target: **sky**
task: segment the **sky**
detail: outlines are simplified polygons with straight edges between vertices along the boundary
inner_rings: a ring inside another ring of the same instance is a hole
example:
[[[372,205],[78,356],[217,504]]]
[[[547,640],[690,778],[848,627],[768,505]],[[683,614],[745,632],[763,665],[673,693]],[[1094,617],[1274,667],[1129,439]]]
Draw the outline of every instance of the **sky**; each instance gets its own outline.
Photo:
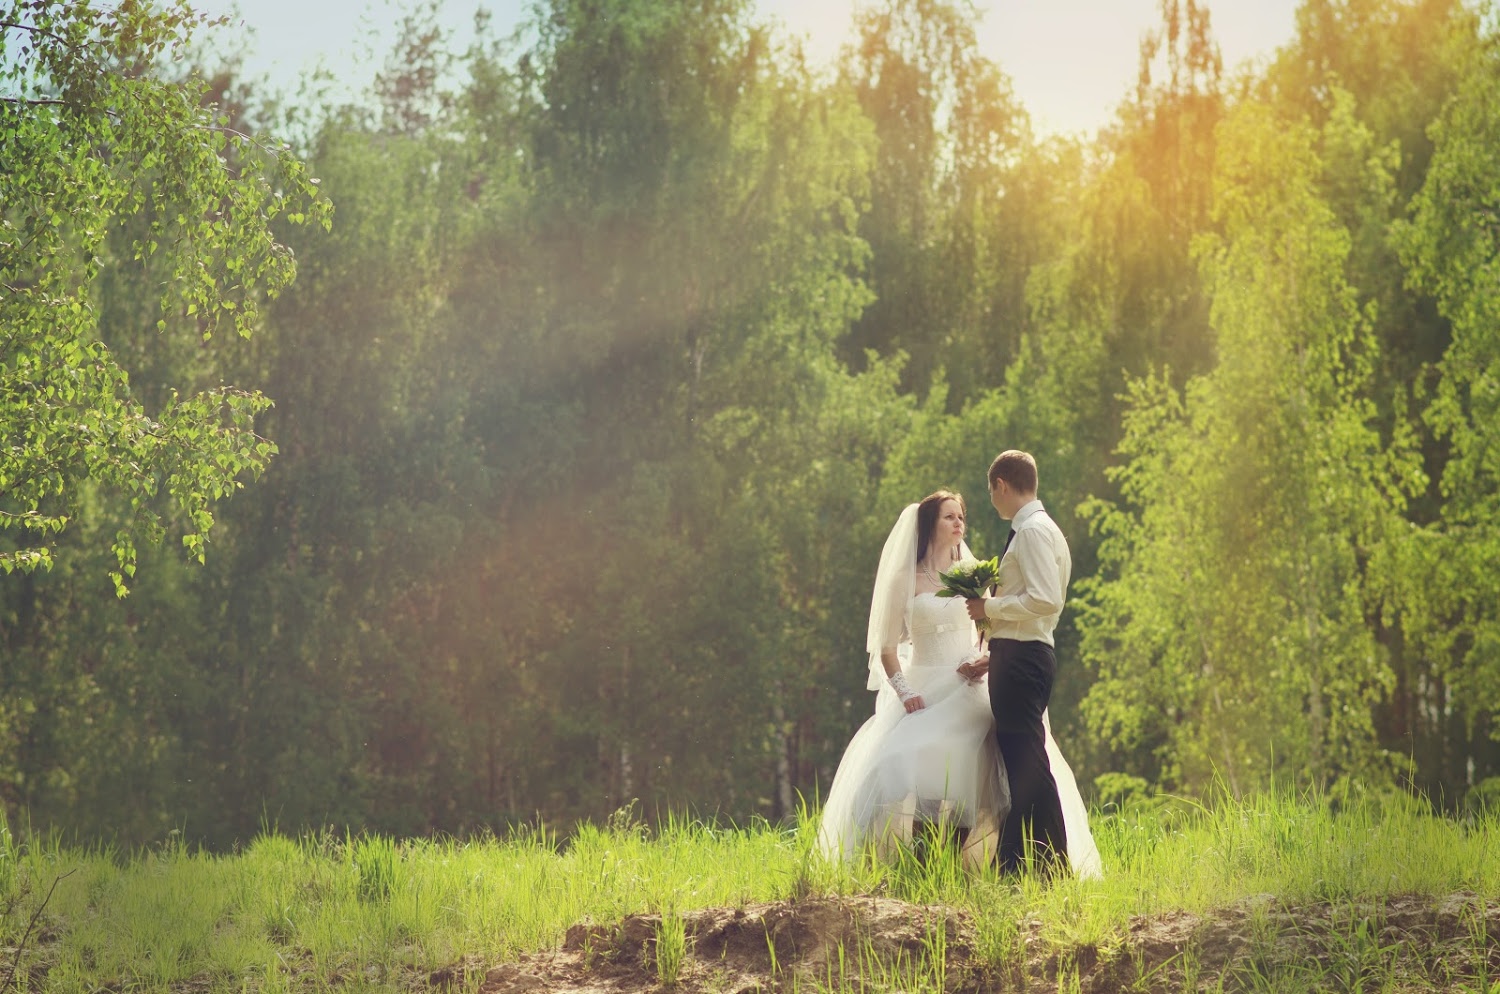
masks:
[[[1160,0],[993,0],[978,5],[983,14],[977,33],[980,49],[1008,75],[1038,134],[1076,133],[1090,135],[1111,119],[1117,106],[1135,85],[1140,38],[1159,22]],[[196,0],[192,5],[211,14],[232,14],[235,25],[226,40],[245,51],[245,70],[287,84],[320,61],[339,78],[367,79],[374,67],[366,64],[370,36],[390,39],[404,6],[397,0]],[[1293,36],[1296,0],[1206,0],[1227,71],[1267,57]],[[857,0],[754,0],[761,13],[806,40],[809,53],[819,61],[831,60],[848,37]],[[477,6],[489,8],[499,34],[508,33],[523,17],[527,0],[440,0],[444,23],[460,33],[470,26]]]

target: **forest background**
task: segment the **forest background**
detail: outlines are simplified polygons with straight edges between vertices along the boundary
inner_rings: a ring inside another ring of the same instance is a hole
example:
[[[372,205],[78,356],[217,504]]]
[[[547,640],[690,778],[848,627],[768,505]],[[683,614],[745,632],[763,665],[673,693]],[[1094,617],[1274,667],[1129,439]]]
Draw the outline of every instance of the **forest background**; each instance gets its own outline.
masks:
[[[1500,52],[1490,10],[1447,0],[1305,0],[1294,37],[1266,66],[1225,74],[1204,8],[1171,0],[1142,46],[1140,80],[1110,125],[1090,140],[1036,137],[1002,70],[977,52],[972,7],[938,0],[887,0],[861,12],[838,66],[819,70],[742,0],[540,0],[522,41],[444,32],[418,7],[363,100],[260,92],[228,62],[183,49],[193,18],[152,22],[157,49],[108,52],[93,68],[115,82],[152,78],[222,116],[222,133],[286,138],[268,194],[273,267],[239,264],[230,329],[210,325],[196,306],[224,295],[200,270],[154,268],[157,200],[112,215],[76,281],[78,347],[50,353],[52,372],[85,377],[108,357],[129,373],[88,397],[27,390],[28,334],[39,334],[36,216],[63,232],[97,200],[98,174],[79,167],[59,198],[40,157],[6,159],[0,555],[0,798],[8,820],[136,845],[171,833],[223,847],[271,825],[423,835],[602,819],[626,804],[737,820],[785,818],[826,790],[844,745],[870,709],[862,641],[880,542],[902,506],[943,485],[967,495],[975,551],[998,553],[1005,528],[986,505],[985,468],[1002,447],[1036,453],[1045,502],[1073,544],[1075,583],[1060,631],[1053,728],[1095,802],[1296,782],[1344,796],[1404,788],[1448,809],[1496,793],[1500,768],[1500,159]],[[195,416],[229,428],[194,474],[90,457],[90,413],[121,402],[170,426],[185,397],[214,397]],[[111,90],[54,78],[8,97],[0,125],[30,135],[66,118],[45,87],[109,104]],[[230,176],[249,172],[254,143],[223,146]],[[150,159],[159,187],[182,162]]]

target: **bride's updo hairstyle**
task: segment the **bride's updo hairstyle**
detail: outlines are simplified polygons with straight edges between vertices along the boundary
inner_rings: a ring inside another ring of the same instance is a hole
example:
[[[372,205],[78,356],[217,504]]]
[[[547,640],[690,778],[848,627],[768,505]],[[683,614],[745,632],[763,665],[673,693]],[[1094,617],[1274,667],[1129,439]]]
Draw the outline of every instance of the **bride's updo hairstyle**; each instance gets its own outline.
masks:
[[[932,533],[944,502],[948,500],[955,500],[959,505],[961,511],[967,519],[966,505],[961,495],[945,489],[936,491],[922,500],[918,506],[917,519],[917,553],[916,562],[920,562],[926,557]]]

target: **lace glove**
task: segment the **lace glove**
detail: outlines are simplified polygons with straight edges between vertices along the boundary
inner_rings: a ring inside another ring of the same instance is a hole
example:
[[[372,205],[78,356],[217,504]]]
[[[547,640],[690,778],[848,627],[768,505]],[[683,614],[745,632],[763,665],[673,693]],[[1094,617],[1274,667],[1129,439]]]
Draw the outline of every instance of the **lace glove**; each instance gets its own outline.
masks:
[[[904,705],[912,699],[921,696],[912,689],[903,672],[899,670],[897,672],[889,676],[888,681]]]

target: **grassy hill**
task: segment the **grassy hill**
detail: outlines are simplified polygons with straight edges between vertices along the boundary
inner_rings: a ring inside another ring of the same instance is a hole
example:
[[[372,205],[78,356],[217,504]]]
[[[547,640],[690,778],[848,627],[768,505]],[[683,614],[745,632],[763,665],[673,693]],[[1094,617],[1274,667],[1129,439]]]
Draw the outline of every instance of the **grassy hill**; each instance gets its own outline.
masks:
[[[1338,806],[1321,797],[1267,794],[1203,806],[1170,799],[1096,816],[1094,826],[1107,871],[1104,880],[1043,884],[964,873],[945,852],[885,865],[829,866],[814,853],[815,822],[726,828],[675,817],[652,829],[623,813],[605,827],[584,825],[565,840],[541,829],[470,841],[265,833],[234,854],[209,854],[176,843],[128,855],[3,833],[0,849],[0,974],[21,990],[56,992],[141,991],[511,991],[984,990],[1044,991],[1189,990],[1433,990],[1500,993],[1500,816],[1444,818],[1399,795]]]

